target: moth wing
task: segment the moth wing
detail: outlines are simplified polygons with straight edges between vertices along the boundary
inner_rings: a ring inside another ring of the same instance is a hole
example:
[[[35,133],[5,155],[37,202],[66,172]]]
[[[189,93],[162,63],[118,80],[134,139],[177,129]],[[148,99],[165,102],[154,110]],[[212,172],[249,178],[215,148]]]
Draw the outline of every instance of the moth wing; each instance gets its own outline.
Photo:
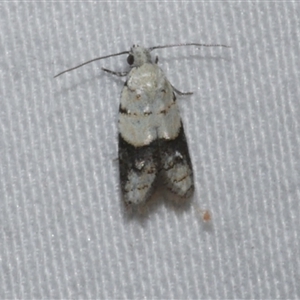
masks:
[[[194,190],[193,174],[191,162],[186,139],[184,131],[182,124],[178,135],[175,139],[171,140],[161,140],[161,143],[159,147],[160,155],[160,165],[162,169],[162,174],[164,178],[167,188],[171,190],[174,193],[181,197],[187,198],[191,196]]]
[[[119,161],[120,175],[121,187],[125,203],[128,204],[132,204],[136,205],[144,203],[152,194],[153,188],[158,172],[158,157],[157,148],[151,144],[146,146],[139,147],[135,147],[126,142],[119,134]]]

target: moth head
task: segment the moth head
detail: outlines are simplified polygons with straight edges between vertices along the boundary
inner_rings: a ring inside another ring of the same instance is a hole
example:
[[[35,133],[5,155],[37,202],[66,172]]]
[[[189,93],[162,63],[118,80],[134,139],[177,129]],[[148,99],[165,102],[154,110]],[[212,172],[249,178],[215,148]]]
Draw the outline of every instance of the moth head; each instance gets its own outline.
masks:
[[[127,59],[128,64],[133,67],[138,67],[144,64],[145,63],[152,63],[150,51],[147,49],[143,47],[137,45],[133,45],[130,50]]]

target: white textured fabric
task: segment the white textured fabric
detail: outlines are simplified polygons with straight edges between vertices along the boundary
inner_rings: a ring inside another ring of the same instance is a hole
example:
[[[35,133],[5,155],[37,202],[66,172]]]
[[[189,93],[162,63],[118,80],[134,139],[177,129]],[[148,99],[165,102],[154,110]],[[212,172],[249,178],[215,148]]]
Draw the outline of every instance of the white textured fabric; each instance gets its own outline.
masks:
[[[300,5],[291,1],[246,1],[128,2],[74,2],[11,2],[0,2],[0,99],[1,103],[0,126],[0,230],[0,298],[44,299],[57,298],[89,299],[102,298],[152,299],[247,298],[275,299],[300,298],[299,228],[300,200],[300,39]],[[127,70],[126,56],[115,57],[89,65],[55,79],[52,75],[92,58],[129,49],[133,43],[152,46],[179,42],[227,43],[233,48],[176,48],[156,50],[160,65],[174,86],[180,90],[195,92],[191,97],[178,97],[193,164],[196,190],[191,206],[182,210],[164,200],[168,195],[157,193],[158,203],[141,217],[127,217],[121,204],[117,159],[117,116],[122,80],[101,71],[101,66],[118,71]],[[204,207],[212,212],[211,225],[203,225],[200,211]]]

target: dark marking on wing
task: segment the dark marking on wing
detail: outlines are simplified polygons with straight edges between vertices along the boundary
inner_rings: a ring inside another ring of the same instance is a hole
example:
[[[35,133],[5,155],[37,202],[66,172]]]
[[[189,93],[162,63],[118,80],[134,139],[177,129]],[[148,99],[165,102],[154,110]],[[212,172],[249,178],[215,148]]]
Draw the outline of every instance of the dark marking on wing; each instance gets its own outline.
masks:
[[[119,113],[124,114],[122,115],[137,116],[140,115],[134,112],[131,112],[125,108],[120,105],[119,108]],[[152,114],[152,111],[147,111],[143,112],[144,117],[145,116],[148,116]]]
[[[168,105],[169,106],[159,112],[161,114],[166,115],[167,113],[170,109],[175,103],[176,102],[172,102]]]
[[[129,114],[128,110],[125,108],[123,108],[120,104],[119,108],[119,112],[122,114]]]

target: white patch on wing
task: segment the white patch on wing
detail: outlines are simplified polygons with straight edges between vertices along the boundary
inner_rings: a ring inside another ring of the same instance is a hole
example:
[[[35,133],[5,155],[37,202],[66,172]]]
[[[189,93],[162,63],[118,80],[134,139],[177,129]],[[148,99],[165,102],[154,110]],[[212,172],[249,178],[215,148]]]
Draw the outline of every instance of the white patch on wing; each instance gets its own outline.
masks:
[[[152,188],[152,186],[157,174],[157,170],[154,163],[150,157],[149,161],[144,161],[135,166],[138,170],[133,169],[129,172],[127,177],[127,181],[125,185],[125,192],[124,196],[125,198],[125,202],[136,205],[145,202],[149,196]]]
[[[181,124],[178,107],[174,99],[173,89],[160,68],[156,65],[146,63],[140,67],[133,68],[128,76],[127,84],[123,89],[121,99],[121,107],[122,111],[119,115],[119,130],[125,141],[136,147],[148,145],[153,141],[159,138],[170,140],[177,138]]]
[[[192,170],[184,157],[180,153],[176,151],[173,155],[166,159],[164,163],[164,169],[165,177],[168,188],[173,192],[177,194],[182,197],[189,197],[193,191],[193,179]]]

